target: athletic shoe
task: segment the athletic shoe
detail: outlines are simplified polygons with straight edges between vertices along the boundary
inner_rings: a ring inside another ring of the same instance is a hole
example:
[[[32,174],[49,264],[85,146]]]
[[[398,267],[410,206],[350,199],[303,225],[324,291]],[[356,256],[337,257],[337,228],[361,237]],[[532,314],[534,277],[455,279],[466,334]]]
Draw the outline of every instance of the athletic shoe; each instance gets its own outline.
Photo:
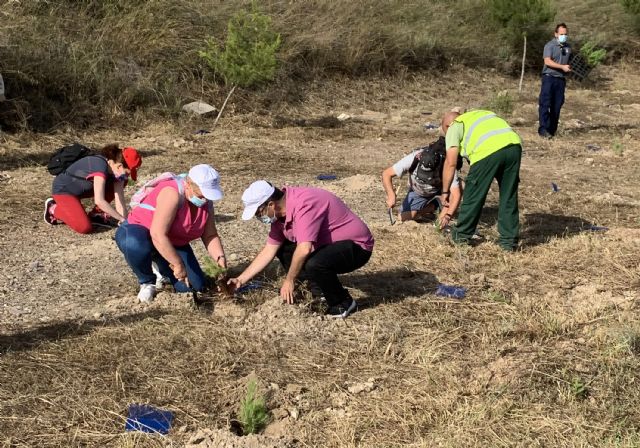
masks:
[[[164,277],[160,272],[156,262],[152,262],[152,270],[155,275],[156,275],[156,279],[155,286],[157,290],[160,290],[164,288],[164,286],[170,283],[170,279],[168,277]]]
[[[356,301],[350,298],[337,305],[332,306],[327,310],[327,314],[331,317],[340,318],[345,318],[357,310],[357,305]]]
[[[98,226],[108,228],[114,228],[118,227],[117,221],[111,217],[111,216],[104,212],[91,212],[88,216],[92,224]]]
[[[153,284],[140,284],[140,290],[137,296],[138,300],[142,303],[151,303],[156,295],[156,286]]]
[[[54,209],[56,205],[55,201],[53,198],[49,198],[45,201],[44,216],[44,222],[50,225],[54,225],[58,223],[58,220],[54,217],[53,212]]]
[[[539,135],[541,138],[549,140],[553,138],[553,135],[548,132],[549,131],[544,130],[543,131],[539,133]]]

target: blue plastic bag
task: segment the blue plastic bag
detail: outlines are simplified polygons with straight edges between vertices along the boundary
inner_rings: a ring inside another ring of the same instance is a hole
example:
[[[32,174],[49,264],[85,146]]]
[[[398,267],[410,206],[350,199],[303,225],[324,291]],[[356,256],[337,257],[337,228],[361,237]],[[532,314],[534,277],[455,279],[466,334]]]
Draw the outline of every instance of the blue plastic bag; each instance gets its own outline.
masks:
[[[589,229],[590,231],[595,232],[604,231],[608,231],[609,229],[609,228],[604,226],[600,226],[592,225]]]
[[[147,433],[151,433],[168,434],[174,418],[172,411],[164,410],[143,404],[130,404],[128,412],[128,416],[126,420],[125,427],[125,431],[139,431]]]
[[[254,282],[250,282],[246,284],[235,290],[236,295],[237,294],[241,294],[248,291],[262,288],[263,286],[262,282],[256,281]]]
[[[441,296],[459,299],[463,299],[466,294],[466,288],[462,287],[453,286],[451,285],[439,284],[436,291],[436,295]]]
[[[336,180],[337,178],[337,176],[332,174],[320,174],[317,176],[317,180]]]

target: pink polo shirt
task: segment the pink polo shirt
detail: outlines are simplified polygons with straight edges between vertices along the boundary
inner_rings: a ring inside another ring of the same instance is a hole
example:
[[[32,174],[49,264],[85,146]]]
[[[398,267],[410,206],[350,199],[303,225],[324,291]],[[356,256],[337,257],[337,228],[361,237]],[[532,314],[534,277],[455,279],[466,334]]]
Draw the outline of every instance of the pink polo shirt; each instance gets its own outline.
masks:
[[[182,203],[177,212],[168,234],[168,238],[174,246],[183,246],[196,239],[202,237],[212,206],[210,201],[203,207],[190,206],[190,202],[184,197]],[[153,217],[155,211],[138,206],[132,209],[127,218],[128,223],[143,226],[150,229]],[[156,208],[158,194],[165,188],[172,188],[178,192],[176,181],[171,179],[159,183],[148,195],[142,202]]]
[[[374,238],[365,223],[347,207],[345,203],[332,193],[318,188],[302,187],[285,187],[284,191],[286,200],[286,217],[284,221],[279,220],[272,224],[268,239],[269,244],[280,244],[287,240],[297,243],[312,242],[314,250],[323,246],[340,241],[351,240],[365,250],[372,251],[374,244]]]

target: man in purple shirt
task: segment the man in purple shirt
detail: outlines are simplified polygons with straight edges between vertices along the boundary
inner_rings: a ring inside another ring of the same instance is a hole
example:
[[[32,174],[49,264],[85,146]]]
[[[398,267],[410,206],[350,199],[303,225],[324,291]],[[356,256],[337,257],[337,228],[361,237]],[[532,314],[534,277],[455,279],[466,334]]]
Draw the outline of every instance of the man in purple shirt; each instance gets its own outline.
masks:
[[[291,304],[294,300],[295,280],[306,279],[319,288],[328,305],[328,314],[337,317],[346,317],[357,309],[357,304],[338,279],[338,274],[351,272],[365,265],[371,257],[374,241],[372,234],[364,222],[357,216],[335,195],[322,189],[307,187],[285,187],[280,190],[264,180],[253,182],[244,192],[242,198],[245,207],[242,216],[245,221],[255,217],[265,224],[270,225],[270,232],[265,246],[246,269],[237,277],[229,280],[229,284],[237,288],[248,282],[261,271],[277,256],[288,272],[280,290],[281,298]]]

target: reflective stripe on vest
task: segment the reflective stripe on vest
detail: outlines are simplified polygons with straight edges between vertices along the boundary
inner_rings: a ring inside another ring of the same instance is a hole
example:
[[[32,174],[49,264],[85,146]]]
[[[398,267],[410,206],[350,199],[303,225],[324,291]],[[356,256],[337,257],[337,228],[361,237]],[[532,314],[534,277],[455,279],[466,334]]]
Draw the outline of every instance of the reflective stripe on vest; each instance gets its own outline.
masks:
[[[461,155],[469,160],[471,165],[478,161],[511,144],[521,144],[520,138],[505,121],[492,112],[481,110],[476,110],[465,113],[459,116],[455,121],[463,124],[463,134],[459,150]]]

